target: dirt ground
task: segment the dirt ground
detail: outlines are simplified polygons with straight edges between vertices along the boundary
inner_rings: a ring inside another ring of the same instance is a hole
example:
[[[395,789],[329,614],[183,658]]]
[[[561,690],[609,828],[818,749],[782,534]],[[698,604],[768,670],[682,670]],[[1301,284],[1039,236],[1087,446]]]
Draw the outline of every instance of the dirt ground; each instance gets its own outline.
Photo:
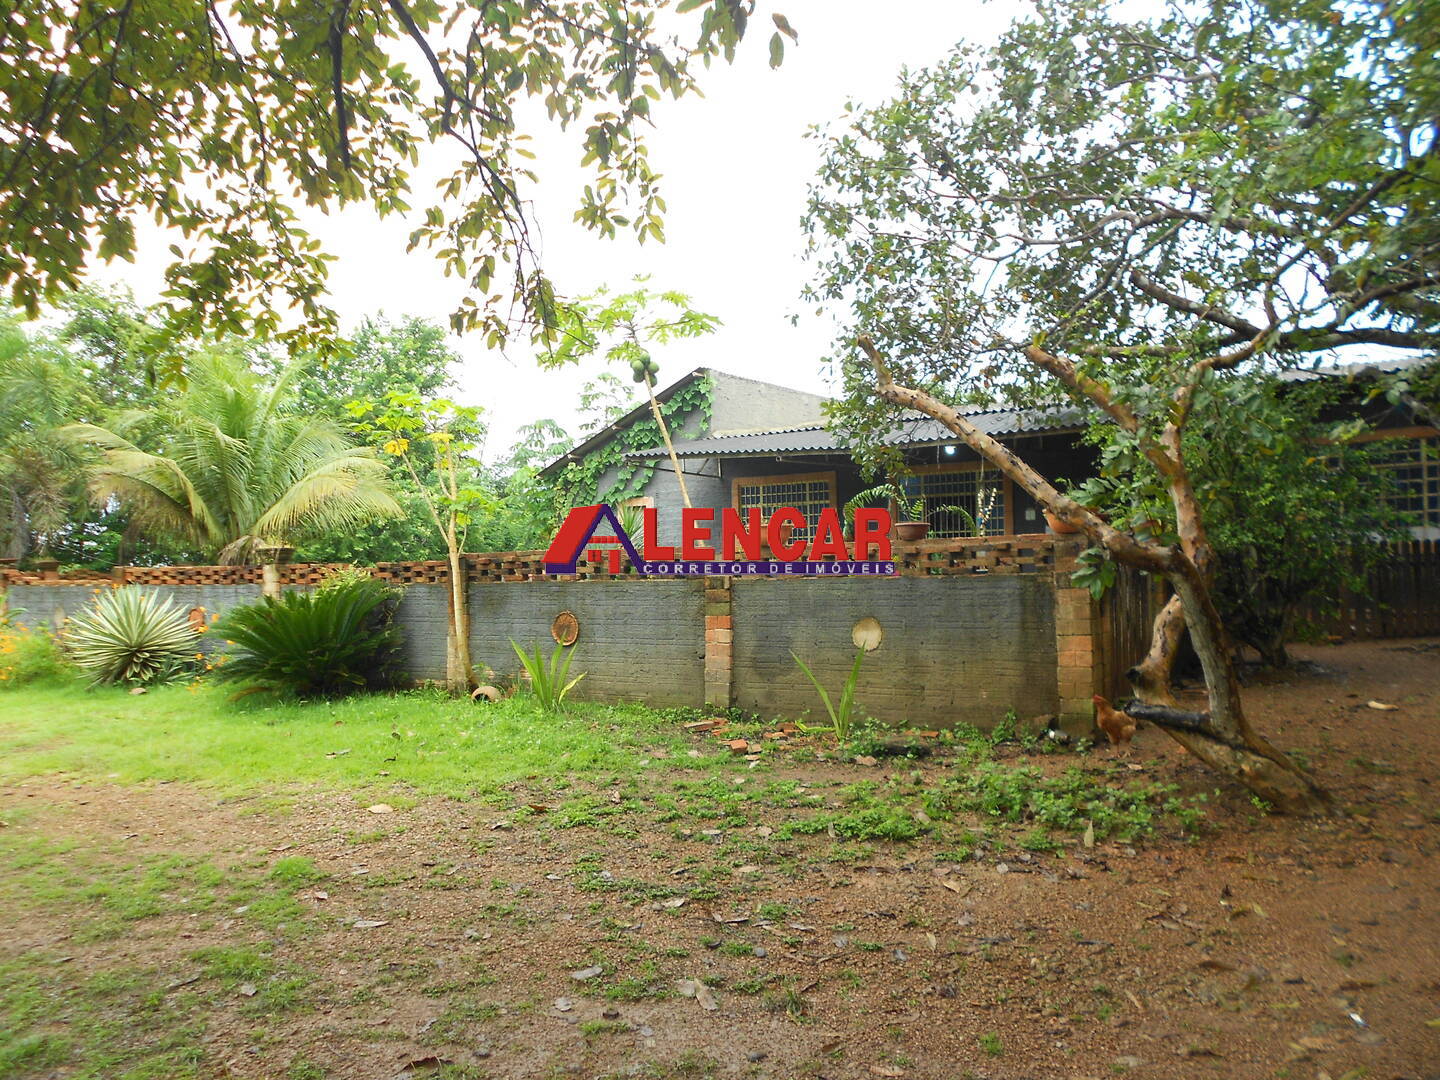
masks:
[[[1252,715],[1278,745],[1302,752],[1349,813],[1325,822],[1268,817],[1232,789],[1209,802],[1210,824],[1198,839],[1158,838],[1135,844],[1070,840],[1057,853],[984,850],[956,863],[935,842],[876,843],[860,855],[834,859],[835,838],[799,836],[768,861],[735,867],[720,889],[698,888],[725,833],[765,837],[772,824],[725,821],[695,831],[636,812],[631,829],[558,828],[542,814],[514,816],[482,803],[428,800],[379,819],[349,797],[303,795],[281,811],[173,784],[134,789],[40,778],[0,791],[0,816],[44,836],[147,857],[179,852],[266,863],[303,854],[329,876],[301,892],[306,932],[258,928],[223,911],[213,918],[175,909],[136,922],[119,940],[76,941],[72,917],[35,909],[0,911],[0,959],[33,953],[59,956],[79,974],[119,964],[162,972],[171,1001],[202,992],[193,956],[205,946],[251,942],[306,976],[305,1007],[256,1019],[242,992],[204,999],[201,1076],[390,1078],[438,1074],[475,1077],[1069,1078],[1117,1076],[1381,1080],[1440,1076],[1440,643],[1395,641],[1295,649],[1312,667],[1256,683],[1247,698]],[[1136,736],[1134,774],[1212,791],[1216,780],[1153,727]],[[783,767],[800,781],[835,775],[833,763]],[[954,766],[942,759],[914,765],[920,786]],[[634,883],[675,885],[665,900]],[[14,1075],[71,1076],[62,1068]]]

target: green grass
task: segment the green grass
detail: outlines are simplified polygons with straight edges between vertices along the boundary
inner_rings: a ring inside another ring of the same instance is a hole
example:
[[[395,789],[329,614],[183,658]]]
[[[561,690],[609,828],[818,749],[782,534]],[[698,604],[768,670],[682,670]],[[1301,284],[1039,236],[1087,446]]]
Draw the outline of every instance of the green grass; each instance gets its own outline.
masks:
[[[36,682],[17,692],[0,692],[0,782],[59,772],[129,783],[158,780],[200,782],[228,790],[287,790],[298,784],[367,789],[410,787],[416,794],[465,797],[524,778],[556,778],[581,772],[635,773],[648,750],[667,750],[671,766],[709,768],[711,761],[685,757],[687,742],[677,726],[642,706],[575,705],[564,719],[545,714],[523,697],[482,705],[430,691],[361,696],[330,702],[282,702],[256,696],[235,701],[225,688],[206,685],[160,687],[142,696],[111,688],[88,689],[72,683]]]

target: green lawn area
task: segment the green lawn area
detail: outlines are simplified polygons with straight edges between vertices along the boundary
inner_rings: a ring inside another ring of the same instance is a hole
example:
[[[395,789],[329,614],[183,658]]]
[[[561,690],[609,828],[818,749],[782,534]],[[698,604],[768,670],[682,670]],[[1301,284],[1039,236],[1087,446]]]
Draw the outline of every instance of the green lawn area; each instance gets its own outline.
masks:
[[[195,681],[133,694],[122,688],[90,688],[61,672],[0,693],[0,923],[17,929],[0,949],[0,1079],[201,1080],[230,1059],[255,1064],[232,1074],[302,1080],[397,1076],[405,1062],[440,1051],[458,1061],[416,1075],[478,1080],[498,1074],[462,1056],[493,1039],[546,1040],[551,1053],[593,1060],[592,1076],[627,1077],[633,1027],[600,1011],[666,1004],[667,1015],[692,1016],[675,986],[705,972],[731,1008],[772,1030],[778,1015],[801,1024],[820,981],[795,949],[841,935],[854,944],[824,992],[843,997],[902,969],[923,980],[977,859],[1056,869],[1085,836],[1128,840],[1195,830],[1202,811],[1172,785],[1010,730],[949,732],[919,756],[885,756],[868,729],[844,752],[823,732],[749,760],[682,726],[698,712],[575,702],[564,716],[544,712],[526,695],[487,705],[424,690],[301,703]],[[903,969],[882,928],[828,903],[893,906],[896,886],[858,868],[899,859],[925,861],[933,910],[907,916],[906,927],[932,933],[899,951],[926,959]],[[700,1049],[637,1074],[663,1080],[719,1076]],[[431,1016],[411,1045],[390,1020],[392,998]],[[573,1030],[546,1013],[560,996],[587,1000]],[[735,717],[729,731],[759,740],[765,725]],[[602,974],[581,985],[570,973],[591,968]],[[372,817],[365,808],[383,801],[394,816]],[[349,1070],[358,1054],[370,1071]]]
[[[677,718],[638,705],[612,706],[576,703],[564,716],[543,713],[522,695],[493,705],[457,700],[436,691],[414,691],[308,703],[282,702],[258,694],[232,701],[233,689],[203,684],[162,686],[140,696],[118,688],[87,688],[77,682],[46,681],[0,693],[0,782],[55,772],[122,782],[183,781],[213,785],[224,790],[273,790],[300,783],[356,789],[407,789],[417,796],[475,797],[519,779],[554,779],[581,773],[633,774],[654,751],[688,766],[704,768],[704,760],[684,757],[688,744]]]

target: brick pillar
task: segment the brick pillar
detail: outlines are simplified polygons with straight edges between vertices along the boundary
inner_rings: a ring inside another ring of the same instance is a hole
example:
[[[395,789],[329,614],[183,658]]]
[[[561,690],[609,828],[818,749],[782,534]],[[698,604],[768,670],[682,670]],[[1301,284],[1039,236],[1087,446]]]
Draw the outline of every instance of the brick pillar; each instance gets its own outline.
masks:
[[[1057,551],[1055,582],[1055,625],[1057,656],[1058,719],[1062,729],[1074,737],[1092,737],[1095,728],[1092,695],[1102,692],[1102,624],[1099,604],[1086,589],[1073,587],[1070,582],[1070,574],[1075,565],[1073,554],[1062,555]]]
[[[705,641],[704,698],[706,703],[722,708],[732,705],[733,629],[732,608],[732,585],[730,577],[706,577],[705,582]]]

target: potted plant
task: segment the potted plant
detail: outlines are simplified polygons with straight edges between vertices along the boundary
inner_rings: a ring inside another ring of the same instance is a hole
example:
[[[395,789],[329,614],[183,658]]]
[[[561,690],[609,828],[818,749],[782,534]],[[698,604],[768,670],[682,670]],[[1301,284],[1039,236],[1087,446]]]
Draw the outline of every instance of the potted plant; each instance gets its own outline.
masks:
[[[929,515],[940,513],[956,513],[967,523],[970,531],[978,533],[978,527],[973,515],[960,506],[948,504],[930,508],[928,515],[923,496],[909,494],[895,483],[885,483],[862,490],[845,503],[844,512],[847,522],[847,534],[853,532],[853,515],[855,511],[883,498],[894,502],[899,519],[894,524],[895,537],[902,542],[916,542],[926,539],[930,529]]]
[[[909,495],[896,484],[887,482],[862,490],[845,503],[843,510],[847,523],[847,531],[853,531],[853,515],[856,510],[868,506],[882,498],[894,502],[899,519],[894,524],[894,532],[900,541],[911,542],[925,539],[930,527],[925,508],[923,497]]]

